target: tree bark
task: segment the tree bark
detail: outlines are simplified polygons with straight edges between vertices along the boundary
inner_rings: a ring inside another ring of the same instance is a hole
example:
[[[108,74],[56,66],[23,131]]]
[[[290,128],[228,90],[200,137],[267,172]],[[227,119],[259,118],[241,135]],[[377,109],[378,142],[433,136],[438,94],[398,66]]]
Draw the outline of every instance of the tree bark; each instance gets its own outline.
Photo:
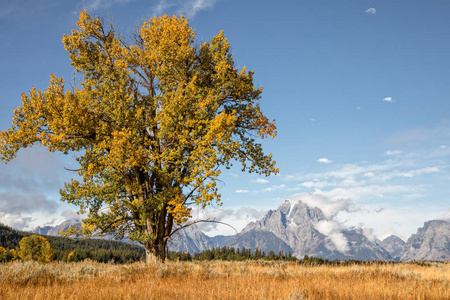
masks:
[[[149,263],[158,263],[156,262],[162,263],[165,261],[166,255],[166,243],[165,239],[158,239],[156,240],[148,243],[144,245],[145,250],[146,254],[146,262]]]

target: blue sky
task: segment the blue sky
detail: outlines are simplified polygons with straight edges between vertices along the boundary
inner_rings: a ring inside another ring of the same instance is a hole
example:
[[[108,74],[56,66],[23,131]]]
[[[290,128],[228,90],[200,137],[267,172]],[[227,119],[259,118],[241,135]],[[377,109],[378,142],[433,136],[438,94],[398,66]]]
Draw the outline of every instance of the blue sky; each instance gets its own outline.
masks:
[[[340,211],[333,215],[341,227],[363,227],[380,237],[394,233],[406,238],[427,220],[449,217],[450,165],[450,54],[450,1],[377,0],[371,1],[323,0],[319,1],[217,0],[168,0],[146,1],[135,0],[93,1],[24,0],[12,1],[0,0],[0,131],[10,127],[14,108],[20,105],[21,95],[34,87],[46,89],[51,73],[70,81],[74,73],[61,41],[63,34],[71,32],[82,8],[113,21],[117,30],[128,33],[142,20],[165,13],[186,15],[199,41],[206,41],[222,30],[230,42],[236,65],[255,71],[255,84],[264,88],[260,105],[268,117],[277,121],[278,137],[263,142],[265,150],[272,153],[280,169],[280,175],[268,177],[240,173],[239,166],[222,175],[222,207],[194,213],[196,217],[213,217],[232,224],[239,230],[249,221],[259,218],[269,209],[275,209],[282,200],[296,194],[307,193],[318,197],[317,206],[324,208],[340,203]],[[58,190],[71,175],[63,167],[73,167],[73,160],[58,153],[50,154],[40,147],[19,152],[17,160],[0,167],[0,221],[20,229],[31,229],[38,225],[55,224],[73,216],[76,208],[59,201]],[[208,225],[203,228],[209,235],[233,233],[228,227]]]

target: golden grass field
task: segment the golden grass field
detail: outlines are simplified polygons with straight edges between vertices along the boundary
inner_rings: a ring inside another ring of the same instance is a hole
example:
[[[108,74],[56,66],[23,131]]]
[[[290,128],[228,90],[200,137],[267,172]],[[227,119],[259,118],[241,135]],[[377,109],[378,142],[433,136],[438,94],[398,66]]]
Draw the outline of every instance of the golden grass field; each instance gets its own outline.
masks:
[[[450,263],[430,263],[423,266],[409,263],[385,264],[368,264],[344,266],[306,266],[293,262],[271,261],[228,262],[222,261],[198,262],[167,262],[163,264],[148,265],[144,263],[139,263],[120,265],[95,263],[91,261],[74,263],[55,262],[45,265],[32,262],[17,262],[0,264],[0,299],[162,299],[450,299]]]

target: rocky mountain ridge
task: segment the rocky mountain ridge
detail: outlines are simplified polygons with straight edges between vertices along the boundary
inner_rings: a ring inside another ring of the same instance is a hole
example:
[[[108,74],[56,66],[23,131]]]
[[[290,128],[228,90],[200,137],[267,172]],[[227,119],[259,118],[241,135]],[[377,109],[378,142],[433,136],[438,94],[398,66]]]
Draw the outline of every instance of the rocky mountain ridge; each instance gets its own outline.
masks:
[[[407,241],[402,251],[399,256],[399,260],[405,261],[414,260],[448,261],[450,261],[450,223],[442,220],[434,220],[425,222],[424,226],[418,229],[416,234],[413,234]]]
[[[305,255],[333,260],[337,259],[341,260],[356,259],[368,261],[373,260],[427,260],[450,261],[450,223],[445,221],[429,221],[405,242],[397,236],[388,237],[382,241],[367,237],[362,229],[339,229],[334,221],[326,217],[321,209],[309,206],[300,200],[295,201],[287,199],[281,203],[276,210],[269,210],[263,218],[257,221],[249,223],[240,233],[232,236],[224,236],[210,237],[200,231],[196,225],[190,226],[175,233],[168,243],[169,250],[194,253],[217,247],[225,246],[238,248],[261,249],[267,253],[271,251],[287,253],[291,252],[296,257],[301,258]],[[57,226],[38,227],[32,232],[49,235],[55,235],[73,225],[80,225],[82,221],[76,220],[64,222]]]

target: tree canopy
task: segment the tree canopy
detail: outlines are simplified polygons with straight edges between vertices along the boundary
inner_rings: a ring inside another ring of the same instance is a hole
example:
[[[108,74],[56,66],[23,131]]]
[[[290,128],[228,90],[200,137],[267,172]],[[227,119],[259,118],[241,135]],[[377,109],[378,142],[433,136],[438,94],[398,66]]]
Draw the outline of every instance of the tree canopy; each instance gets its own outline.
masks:
[[[145,22],[128,41],[116,33],[113,27],[106,27],[99,17],[93,17],[83,11],[72,33],[63,37],[64,46],[81,81],[67,90],[64,79],[51,74],[48,90],[39,91],[35,88],[22,96],[22,105],[14,111],[13,126],[0,133],[1,158],[6,162],[14,158],[19,149],[38,144],[66,154],[78,152],[79,178],[67,183],[61,193],[62,200],[79,206],[81,213],[89,213],[83,224],[83,233],[88,234],[95,230],[105,233],[114,233],[118,237],[129,234],[130,239],[138,241],[146,248],[148,258],[163,258],[168,237],[187,221],[193,204],[205,207],[215,201],[220,204],[220,195],[216,183],[223,168],[239,163],[244,171],[267,175],[278,172],[271,154],[266,155],[257,139],[276,136],[276,126],[261,111],[258,103],[262,90],[253,85],[253,72],[236,68],[227,40],[221,31],[209,41],[200,44],[195,39],[195,33],[184,17],[156,17]]]
[[[54,255],[54,250],[51,246],[49,242],[43,237],[39,235],[30,235],[32,236],[22,238],[19,244],[20,246],[18,254],[20,258],[21,258],[23,262],[30,261],[30,260],[37,261],[41,263],[48,263],[53,261]]]

